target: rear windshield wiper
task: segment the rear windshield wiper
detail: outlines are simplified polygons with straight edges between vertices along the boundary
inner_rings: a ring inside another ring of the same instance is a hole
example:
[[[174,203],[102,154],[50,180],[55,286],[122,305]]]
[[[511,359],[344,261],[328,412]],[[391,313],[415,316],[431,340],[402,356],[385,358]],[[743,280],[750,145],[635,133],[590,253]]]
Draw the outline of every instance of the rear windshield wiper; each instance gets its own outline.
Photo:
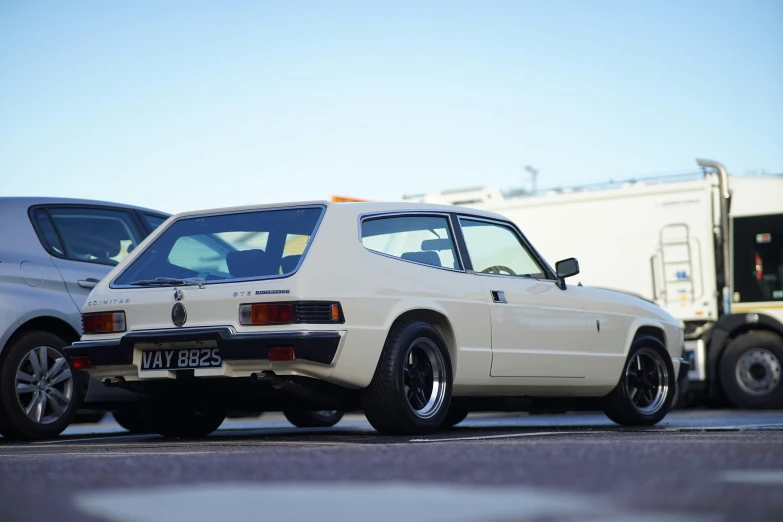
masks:
[[[197,285],[201,288],[203,288],[207,281],[203,278],[187,278],[183,279],[166,277],[159,277],[152,280],[142,280],[129,283],[130,285],[143,286],[193,286]]]

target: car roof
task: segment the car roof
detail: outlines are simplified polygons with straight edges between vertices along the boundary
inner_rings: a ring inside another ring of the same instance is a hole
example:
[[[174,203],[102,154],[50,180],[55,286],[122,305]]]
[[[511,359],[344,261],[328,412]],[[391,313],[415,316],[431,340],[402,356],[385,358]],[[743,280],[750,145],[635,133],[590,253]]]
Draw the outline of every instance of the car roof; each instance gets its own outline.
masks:
[[[109,206],[142,211],[160,214],[170,215],[170,213],[158,210],[128,204],[98,200],[75,198],[49,197],[38,197],[32,196],[10,197],[0,197],[0,207],[9,208],[20,208],[26,211],[27,208],[34,205],[51,205],[64,204],[71,205],[75,204],[80,205],[88,205]]]
[[[187,211],[176,214],[175,218],[234,212],[309,206],[324,206],[337,211],[355,214],[357,217],[364,214],[379,212],[414,211],[457,212],[472,215],[508,221],[508,218],[500,214],[483,210],[453,205],[413,202],[354,202],[336,203],[324,200],[314,200],[310,201],[284,202],[278,203],[207,209],[203,210]]]

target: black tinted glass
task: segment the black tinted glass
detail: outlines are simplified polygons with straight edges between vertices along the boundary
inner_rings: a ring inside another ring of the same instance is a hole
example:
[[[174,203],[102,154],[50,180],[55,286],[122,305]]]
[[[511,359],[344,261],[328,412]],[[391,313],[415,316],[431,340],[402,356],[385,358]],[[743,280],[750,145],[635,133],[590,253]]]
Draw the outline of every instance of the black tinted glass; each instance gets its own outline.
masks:
[[[783,215],[772,215],[734,218],[734,291],[738,302],[783,301]]]
[[[45,249],[54,255],[63,256],[65,255],[64,250],[51,221],[45,210],[41,209],[37,209],[34,213],[34,219],[39,231],[39,237]]]

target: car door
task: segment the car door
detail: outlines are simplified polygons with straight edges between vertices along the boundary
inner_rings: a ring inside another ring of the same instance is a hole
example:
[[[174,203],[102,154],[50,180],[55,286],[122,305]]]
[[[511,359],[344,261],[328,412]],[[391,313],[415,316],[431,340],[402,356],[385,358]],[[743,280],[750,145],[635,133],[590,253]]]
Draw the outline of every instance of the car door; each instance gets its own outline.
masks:
[[[467,252],[475,274],[479,278],[490,307],[492,338],[492,354],[491,377],[564,377],[579,378],[586,377],[589,366],[590,342],[586,340],[586,314],[574,292],[560,288],[549,268],[542,265],[514,227],[506,223],[461,215],[459,221]]]
[[[42,206],[33,210],[33,220],[39,228],[45,223],[54,229],[55,235],[45,246],[49,252],[66,285],[67,290],[77,307],[81,310],[90,292],[105,275],[134,248],[138,245],[145,234],[129,210],[120,208],[84,205]]]

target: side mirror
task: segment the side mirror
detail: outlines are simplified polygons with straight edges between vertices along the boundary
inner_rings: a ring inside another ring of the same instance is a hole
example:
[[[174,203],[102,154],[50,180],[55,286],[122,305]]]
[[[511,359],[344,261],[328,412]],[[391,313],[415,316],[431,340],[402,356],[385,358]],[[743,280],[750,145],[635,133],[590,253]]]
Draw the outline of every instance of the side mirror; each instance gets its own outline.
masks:
[[[556,273],[559,280],[559,285],[563,290],[566,289],[565,278],[579,274],[579,266],[577,258],[569,258],[556,262]]]

